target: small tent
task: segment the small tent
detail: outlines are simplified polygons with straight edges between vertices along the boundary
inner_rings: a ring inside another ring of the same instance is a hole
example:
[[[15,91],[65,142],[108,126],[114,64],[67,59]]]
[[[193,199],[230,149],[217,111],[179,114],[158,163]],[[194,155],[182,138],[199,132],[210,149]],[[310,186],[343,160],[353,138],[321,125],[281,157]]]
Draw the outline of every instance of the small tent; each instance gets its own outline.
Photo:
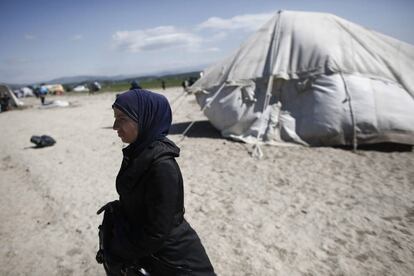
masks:
[[[89,92],[89,87],[88,89],[87,85],[78,85],[74,87],[73,90],[75,92]]]
[[[191,88],[204,112],[212,124],[221,131],[223,136],[246,142],[255,142],[290,141],[313,146],[349,145],[389,142],[414,145],[414,46],[360,26],[331,14],[287,11],[279,11],[231,56],[205,70],[203,76]]]
[[[24,87],[20,88],[20,92],[23,98],[24,97],[31,97],[35,96],[32,89],[26,86],[27,87]]]
[[[90,92],[96,92],[101,90],[102,88],[101,84],[99,82],[95,81],[94,82],[88,83],[88,87]]]
[[[48,89],[49,93],[53,94],[54,95],[63,95],[65,91],[63,85],[59,84],[49,84],[44,86]]]

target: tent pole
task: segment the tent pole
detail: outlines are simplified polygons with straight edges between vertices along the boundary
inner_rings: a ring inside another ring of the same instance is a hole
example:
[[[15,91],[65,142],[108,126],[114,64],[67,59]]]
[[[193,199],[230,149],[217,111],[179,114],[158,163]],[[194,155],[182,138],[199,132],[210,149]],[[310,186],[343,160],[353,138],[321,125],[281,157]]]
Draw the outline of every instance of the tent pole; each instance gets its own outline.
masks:
[[[262,150],[260,149],[259,140],[261,135],[264,134],[265,129],[264,122],[264,114],[269,104],[272,92],[274,76],[272,74],[269,78],[266,93],[264,102],[261,116],[260,117],[260,124],[256,139],[256,143],[254,146],[253,156],[259,158],[257,159],[261,159],[263,156]]]
[[[353,147],[353,151],[356,152],[357,148],[357,137],[356,120],[355,115],[353,111],[351,100],[351,97],[348,88],[348,86],[342,73],[341,71],[340,74],[340,75],[343,81],[346,94],[349,105],[350,112],[352,124],[353,126],[353,142],[352,140]]]
[[[216,99],[219,94],[223,89],[226,83],[224,82],[220,87],[213,97],[212,96],[211,101],[207,102],[201,110],[201,112],[204,112],[213,102]],[[180,140],[179,140],[180,142],[184,139],[186,134],[194,124],[195,122],[195,120],[193,120],[190,124],[184,131]]]

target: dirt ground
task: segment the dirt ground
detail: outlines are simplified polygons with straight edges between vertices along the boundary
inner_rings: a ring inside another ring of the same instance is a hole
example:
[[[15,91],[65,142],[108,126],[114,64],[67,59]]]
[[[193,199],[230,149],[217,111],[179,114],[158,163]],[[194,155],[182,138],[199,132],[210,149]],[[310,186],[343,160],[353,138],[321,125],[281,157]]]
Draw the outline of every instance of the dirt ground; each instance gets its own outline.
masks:
[[[218,275],[413,275],[414,267],[414,152],[351,151],[331,148],[317,148],[264,146],[264,159],[258,161],[250,156],[252,146],[223,139],[202,114],[193,96],[180,96],[182,92],[178,87],[159,92],[165,94],[173,104],[174,118],[169,137],[181,147],[181,155],[177,160],[181,167],[185,183],[186,217],[199,234]],[[103,268],[95,262],[95,254],[98,247],[97,228],[102,218],[95,213],[103,204],[117,198],[114,181],[122,159],[122,143],[112,129],[113,115],[111,107],[116,93],[103,94],[47,97],[47,100],[63,100],[71,102],[69,107],[44,109],[40,108],[40,100],[32,98],[24,99],[29,108],[0,113],[0,187],[1,197],[0,220],[0,275],[104,275]],[[30,142],[31,135],[51,135],[57,142],[53,147],[35,149]],[[197,121],[185,139],[181,140],[181,133],[192,120]]]

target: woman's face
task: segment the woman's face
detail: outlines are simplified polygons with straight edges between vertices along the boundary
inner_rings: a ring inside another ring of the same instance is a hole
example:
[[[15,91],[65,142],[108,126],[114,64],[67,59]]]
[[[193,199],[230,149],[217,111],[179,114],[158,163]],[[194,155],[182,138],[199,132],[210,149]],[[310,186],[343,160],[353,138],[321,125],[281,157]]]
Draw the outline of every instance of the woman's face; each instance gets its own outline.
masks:
[[[132,143],[137,139],[138,135],[138,127],[137,123],[120,110],[116,108],[113,108],[114,112],[114,116],[115,118],[113,126],[113,130],[117,131],[118,135],[124,143]]]

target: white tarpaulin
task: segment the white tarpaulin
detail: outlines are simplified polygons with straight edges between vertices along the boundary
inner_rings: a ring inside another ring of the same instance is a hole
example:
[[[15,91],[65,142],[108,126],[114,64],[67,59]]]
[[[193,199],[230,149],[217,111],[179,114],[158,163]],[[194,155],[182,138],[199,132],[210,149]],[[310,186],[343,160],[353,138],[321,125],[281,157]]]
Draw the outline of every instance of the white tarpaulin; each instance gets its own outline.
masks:
[[[269,133],[275,133],[282,139],[310,145],[336,145],[351,144],[357,140],[360,143],[394,142],[414,144],[414,46],[370,30],[330,14],[286,11],[280,11],[261,28],[229,58],[205,70],[204,75],[190,89],[196,93],[199,104],[203,106],[214,97],[214,101],[204,112],[215,127],[221,130],[223,136],[230,137],[248,142],[253,141],[257,136],[261,140],[269,140]],[[221,86],[220,96],[214,95]],[[270,78],[275,81],[269,83]]]
[[[8,96],[10,99],[12,106],[17,107],[23,107],[24,105],[24,103],[18,99],[17,98],[9,87],[5,84],[0,84],[0,94],[6,96]]]

